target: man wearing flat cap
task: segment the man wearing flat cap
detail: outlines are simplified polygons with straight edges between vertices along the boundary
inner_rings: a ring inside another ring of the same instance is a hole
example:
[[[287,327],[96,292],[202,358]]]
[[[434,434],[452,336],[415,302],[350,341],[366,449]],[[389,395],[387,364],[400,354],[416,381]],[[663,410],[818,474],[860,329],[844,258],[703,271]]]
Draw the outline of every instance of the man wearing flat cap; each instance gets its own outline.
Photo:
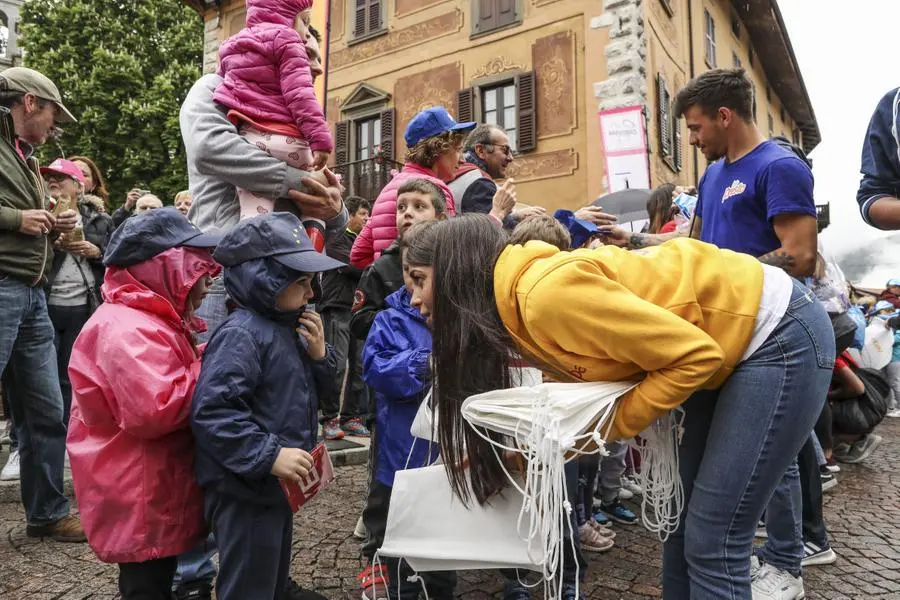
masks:
[[[65,106],[57,86],[40,72],[16,66],[0,73],[0,369],[4,370],[4,391],[8,398],[19,449],[21,491],[27,522],[26,534],[31,537],[50,537],[60,541],[79,542],[85,539],[80,519],[70,514],[69,502],[62,491],[66,435],[54,342],[54,330],[50,321],[43,287],[53,258],[52,243],[62,233],[73,231],[78,216],[73,209],[54,215],[51,200],[45,190],[34,150],[54,135],[57,123],[75,122],[75,118]]]

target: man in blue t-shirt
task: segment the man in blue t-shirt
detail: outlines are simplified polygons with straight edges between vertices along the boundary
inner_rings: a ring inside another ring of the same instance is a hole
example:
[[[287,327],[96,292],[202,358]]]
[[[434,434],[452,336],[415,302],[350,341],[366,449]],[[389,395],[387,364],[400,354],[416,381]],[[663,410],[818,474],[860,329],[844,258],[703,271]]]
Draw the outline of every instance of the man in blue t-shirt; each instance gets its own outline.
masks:
[[[797,278],[813,275],[817,250],[817,223],[813,192],[813,178],[809,165],[785,144],[764,139],[753,120],[753,88],[742,69],[721,69],[707,72],[688,82],[676,97],[675,114],[685,116],[691,144],[699,149],[710,163],[699,184],[699,198],[688,235],[719,247],[756,256],[762,262],[782,268]],[[804,595],[800,561],[810,558],[798,534],[800,530],[798,465],[794,463],[779,483],[767,507],[769,540],[757,556],[751,570],[753,600],[793,600]],[[620,228],[607,228],[608,242],[634,249],[656,245],[685,234],[648,234],[627,232]],[[818,478],[820,472],[811,440],[804,445],[799,457],[801,475]],[[817,540],[818,556],[830,552],[826,535],[824,540]],[[744,544],[744,539],[717,541],[730,549],[733,542]],[[748,490],[745,502],[750,495],[758,502],[759,490]],[[818,491],[808,492],[821,503],[821,481]],[[686,403],[686,426],[690,427],[691,409]],[[738,511],[732,517],[747,518]],[[748,450],[735,446],[734,453]],[[705,568],[715,571],[712,561]],[[675,551],[665,556],[674,559]]]
[[[763,138],[752,117],[752,87],[742,69],[720,69],[707,72],[690,81],[677,95],[675,113],[684,115],[690,134],[690,143],[698,148],[710,163],[699,184],[699,199],[690,231],[691,237],[725,248],[755,256],[764,262],[781,267],[797,278],[813,274],[816,259],[817,225],[812,173],[806,162],[784,145]],[[684,234],[676,232],[667,234],[633,234],[620,228],[607,228],[610,243],[636,249],[659,244]]]

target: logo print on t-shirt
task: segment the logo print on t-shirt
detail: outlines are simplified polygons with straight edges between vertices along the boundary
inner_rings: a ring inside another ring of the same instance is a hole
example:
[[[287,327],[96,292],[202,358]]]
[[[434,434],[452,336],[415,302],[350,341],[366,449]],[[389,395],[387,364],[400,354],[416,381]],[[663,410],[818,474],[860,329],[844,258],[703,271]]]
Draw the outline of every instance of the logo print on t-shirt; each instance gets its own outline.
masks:
[[[732,183],[724,192],[722,198],[722,204],[728,199],[734,196],[740,195],[745,191],[747,186],[739,180],[735,179]]]

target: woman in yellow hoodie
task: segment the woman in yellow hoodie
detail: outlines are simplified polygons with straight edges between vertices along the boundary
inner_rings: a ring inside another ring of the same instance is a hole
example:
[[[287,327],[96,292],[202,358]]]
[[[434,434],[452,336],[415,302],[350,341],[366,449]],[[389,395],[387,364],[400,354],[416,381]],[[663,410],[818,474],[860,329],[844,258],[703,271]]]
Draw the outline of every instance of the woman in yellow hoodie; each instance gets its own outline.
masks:
[[[432,325],[439,440],[445,464],[469,464],[470,478],[448,471],[456,495],[483,504],[508,483],[491,447],[465,425],[458,408],[469,395],[510,386],[507,367],[514,353],[524,356],[559,381],[598,381],[641,380],[619,403],[609,440],[637,435],[663,413],[683,404],[685,432],[678,450],[686,500],[678,531],[664,544],[664,599],[751,599],[750,556],[755,527],[774,488],[808,436],[824,402],[834,359],[834,338],[829,319],[809,290],[777,269],[749,257],[689,239],[678,239],[639,254],[612,247],[564,252],[542,241],[506,247],[505,234],[483,216],[472,215],[450,220],[435,227],[407,251],[405,266],[413,282],[413,303]]]

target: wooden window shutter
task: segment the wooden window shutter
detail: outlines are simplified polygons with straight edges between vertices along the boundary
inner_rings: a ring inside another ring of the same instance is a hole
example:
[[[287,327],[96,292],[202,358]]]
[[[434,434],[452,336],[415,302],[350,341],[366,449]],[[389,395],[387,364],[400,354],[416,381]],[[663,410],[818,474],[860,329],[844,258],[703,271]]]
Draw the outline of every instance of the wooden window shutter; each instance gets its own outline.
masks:
[[[475,25],[476,32],[480,33],[490,31],[494,29],[498,26],[498,6],[499,0],[475,0],[478,7],[478,13]]]
[[[517,152],[527,152],[535,150],[537,146],[536,112],[536,92],[535,73],[531,71],[518,75],[515,80],[517,97]]]
[[[367,10],[368,0],[356,0],[356,6],[354,30],[354,37],[363,36],[366,32],[367,18]]]
[[[661,74],[657,76],[657,90],[658,94],[657,101],[659,140],[659,152],[661,156],[666,157],[671,156],[672,152],[671,143],[671,126],[669,112],[669,106],[668,93],[665,81]]]
[[[349,163],[350,125],[350,121],[342,121],[335,124],[335,173],[339,173],[346,179],[348,169],[347,164]]]
[[[676,172],[681,172],[683,165],[683,156],[682,139],[680,119],[675,116],[673,111],[672,125],[673,131],[672,141],[673,145],[673,151],[674,167]]]
[[[458,91],[456,102],[456,117],[458,122],[471,122],[476,121],[474,112],[475,92],[474,88],[470,87]]]
[[[390,161],[394,161],[394,131],[395,109],[391,108],[380,112],[381,128],[381,154],[384,159]]]
[[[381,0],[368,0],[368,8],[366,33],[372,33],[381,30]]]
[[[502,27],[516,22],[516,0],[496,0],[496,27]]]

